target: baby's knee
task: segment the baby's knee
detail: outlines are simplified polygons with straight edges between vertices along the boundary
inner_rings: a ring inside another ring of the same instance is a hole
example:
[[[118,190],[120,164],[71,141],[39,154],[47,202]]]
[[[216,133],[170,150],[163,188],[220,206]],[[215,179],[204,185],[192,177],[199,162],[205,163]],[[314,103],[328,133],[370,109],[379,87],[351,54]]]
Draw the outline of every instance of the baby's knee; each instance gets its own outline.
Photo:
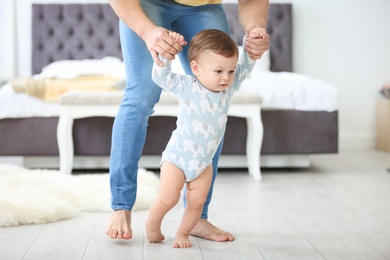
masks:
[[[189,207],[194,210],[197,210],[198,211],[203,209],[204,205],[206,199],[200,198],[194,198],[196,199],[188,200],[187,201],[187,207]]]
[[[170,197],[162,198],[161,197],[159,201],[161,205],[165,208],[170,208],[168,209],[172,208],[178,203],[180,196],[172,196]]]

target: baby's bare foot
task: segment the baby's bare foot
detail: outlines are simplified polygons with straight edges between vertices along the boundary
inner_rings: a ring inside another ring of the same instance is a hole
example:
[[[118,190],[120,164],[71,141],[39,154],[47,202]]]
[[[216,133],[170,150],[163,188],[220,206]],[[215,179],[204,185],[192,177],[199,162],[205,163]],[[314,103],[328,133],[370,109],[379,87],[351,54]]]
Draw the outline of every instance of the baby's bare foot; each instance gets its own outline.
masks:
[[[107,236],[114,239],[125,239],[127,240],[132,238],[132,230],[130,226],[131,217],[130,212],[131,211],[125,210],[116,210],[111,213],[110,221],[109,222],[106,232]]]
[[[173,245],[174,248],[187,248],[192,247],[192,243],[189,239],[187,235],[180,234],[176,234],[175,241]]]
[[[147,220],[145,225],[147,238],[148,239],[150,243],[159,243],[165,240],[165,239],[164,235],[161,232],[160,228],[157,228],[150,224]]]

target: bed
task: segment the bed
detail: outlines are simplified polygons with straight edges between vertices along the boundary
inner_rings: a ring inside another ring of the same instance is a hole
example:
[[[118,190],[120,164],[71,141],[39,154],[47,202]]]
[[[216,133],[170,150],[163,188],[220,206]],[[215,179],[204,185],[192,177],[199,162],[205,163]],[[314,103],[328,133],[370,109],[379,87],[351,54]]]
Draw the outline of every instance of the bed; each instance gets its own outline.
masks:
[[[261,167],[306,167],[310,165],[310,154],[338,153],[338,124],[337,91],[334,86],[320,79],[316,79],[292,72],[292,4],[271,4],[267,29],[271,37],[271,45],[269,53],[262,60],[240,90],[262,96],[263,101],[261,115],[264,128],[264,133],[261,150]],[[88,60],[92,62],[111,57],[111,61],[120,62],[121,57],[118,29],[118,19],[108,4],[32,4],[32,74],[41,75],[44,68],[48,69],[51,65],[64,60]],[[10,159],[20,160],[26,167],[59,167],[56,133],[59,111],[58,102],[46,102],[25,93],[16,93],[9,83],[0,88],[0,156],[3,160]],[[75,161],[74,168],[108,168],[113,117],[91,117],[74,121],[73,132]],[[247,132],[245,119],[233,117],[229,117],[220,164],[220,168],[233,168],[246,167],[245,157]],[[175,125],[175,118],[171,117],[157,116],[150,119],[147,138],[140,163],[140,167],[157,168],[160,156]],[[233,38],[240,44],[243,34],[235,16],[237,4],[224,4],[231,28]]]

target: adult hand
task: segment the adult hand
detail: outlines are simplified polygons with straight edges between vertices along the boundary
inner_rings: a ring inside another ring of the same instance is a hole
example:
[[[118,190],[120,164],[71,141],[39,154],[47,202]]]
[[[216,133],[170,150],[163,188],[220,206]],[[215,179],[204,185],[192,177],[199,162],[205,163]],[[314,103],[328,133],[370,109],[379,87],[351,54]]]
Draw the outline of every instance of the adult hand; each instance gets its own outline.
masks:
[[[245,31],[246,41],[245,49],[249,55],[250,59],[260,59],[264,52],[267,51],[270,44],[270,40],[269,36],[264,28],[261,28],[260,26],[251,23],[247,27]]]
[[[182,46],[188,45],[184,39],[179,43],[177,42],[169,36],[170,31],[164,28],[160,27],[156,27],[147,33],[144,38],[143,38],[147,46],[147,47],[151,54],[154,61],[158,65],[162,67],[164,66],[164,63],[159,59],[159,55],[167,59],[172,60],[174,59],[176,54],[182,50]]]

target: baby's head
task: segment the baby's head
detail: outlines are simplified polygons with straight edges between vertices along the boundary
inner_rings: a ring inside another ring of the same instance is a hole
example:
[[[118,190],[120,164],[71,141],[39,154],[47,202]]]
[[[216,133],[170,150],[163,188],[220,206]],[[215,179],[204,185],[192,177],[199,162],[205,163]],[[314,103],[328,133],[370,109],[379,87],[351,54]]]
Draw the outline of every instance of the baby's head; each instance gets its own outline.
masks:
[[[218,92],[230,87],[234,80],[234,74],[238,59],[238,47],[232,38],[224,32],[216,29],[208,29],[200,32],[193,37],[190,43],[188,54],[188,59],[190,62],[192,72],[203,86],[212,91]]]

